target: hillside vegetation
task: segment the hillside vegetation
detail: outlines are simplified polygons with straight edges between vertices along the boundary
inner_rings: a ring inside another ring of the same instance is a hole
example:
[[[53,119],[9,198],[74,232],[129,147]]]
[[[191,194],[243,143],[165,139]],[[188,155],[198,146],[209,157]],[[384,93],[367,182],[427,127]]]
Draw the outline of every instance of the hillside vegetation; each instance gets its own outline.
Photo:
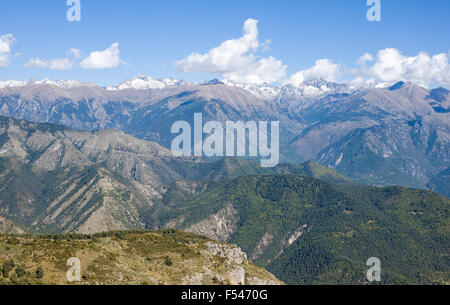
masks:
[[[176,183],[196,184],[202,181],[217,181],[249,174],[291,173],[309,175],[329,181],[341,183],[352,183],[349,179],[333,170],[310,162],[302,165],[282,165],[269,169],[261,168],[256,161],[237,159],[225,159],[214,161],[198,158],[176,158],[166,149],[155,143],[137,139],[122,132],[111,130],[93,132],[77,131],[61,126],[49,124],[40,124],[0,117],[0,215],[17,224],[26,228],[28,233],[67,233],[72,232],[87,233],[153,227],[143,221],[143,216],[167,191],[171,184]],[[11,225],[0,227],[0,232],[10,232]]]
[[[75,234],[39,236],[21,235],[0,235],[0,284],[119,284],[123,285],[144,284],[154,285],[177,284],[283,284],[278,279],[263,269],[248,262],[244,253],[236,246],[215,242],[200,236],[171,230],[164,231],[129,231],[103,233],[92,235],[79,235]],[[77,257],[81,263],[81,282],[68,283],[66,274],[71,266],[67,266],[67,259]]]
[[[222,242],[232,243],[241,248],[252,262],[267,269],[287,284],[366,284],[367,258],[376,256],[382,261],[382,283],[421,284],[449,284],[450,218],[448,208],[449,200],[434,192],[396,187],[381,188],[358,185],[332,169],[310,162],[300,165],[281,165],[270,169],[260,168],[257,163],[250,160],[234,159],[209,160],[200,158],[175,158],[164,148],[155,143],[137,139],[118,131],[108,130],[94,132],[80,131],[49,124],[38,124],[0,117],[0,232],[38,234],[93,233],[134,229],[179,229]],[[49,245],[60,242],[70,248],[73,240],[65,241],[67,235],[45,239],[26,236],[16,238],[23,247],[33,242],[38,242],[36,248],[28,248],[26,257],[16,259],[28,260],[37,254],[28,251],[42,248],[41,256],[57,256]],[[445,188],[447,171],[435,183]],[[110,269],[133,275],[135,269],[117,270],[113,263]],[[89,238],[76,238],[76,243],[89,244]],[[188,280],[198,284],[200,275],[192,275]],[[4,249],[13,249],[8,239],[4,239]],[[26,268],[29,273],[38,266],[30,263]],[[200,277],[208,283],[209,270]],[[242,270],[231,273],[242,278]],[[103,236],[114,239],[114,247],[121,247],[113,237]],[[139,281],[148,281],[139,276]],[[161,282],[170,282],[166,277]],[[101,253],[103,248],[95,248]]]
[[[239,245],[258,265],[265,267],[279,278],[289,284],[360,284],[365,282],[366,261],[370,257],[379,257],[383,265],[383,283],[418,284],[449,283],[450,269],[449,259],[450,237],[449,199],[432,192],[395,187],[381,188],[351,185],[335,185],[312,178],[292,175],[242,176],[230,181],[209,184],[201,194],[189,200],[182,200],[181,190],[171,189],[148,221],[168,226],[172,226]]]

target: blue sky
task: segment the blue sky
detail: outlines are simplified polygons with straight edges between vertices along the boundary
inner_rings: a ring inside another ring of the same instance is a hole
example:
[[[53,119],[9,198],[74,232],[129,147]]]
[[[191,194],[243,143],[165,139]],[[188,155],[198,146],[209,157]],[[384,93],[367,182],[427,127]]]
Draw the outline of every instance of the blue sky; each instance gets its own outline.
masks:
[[[141,73],[156,77],[172,77],[195,81],[227,77],[231,79],[255,79],[245,75],[249,70],[258,68],[260,58],[272,58],[271,63],[278,63],[278,72],[285,75],[269,81],[282,82],[290,79],[297,73],[301,80],[322,74],[321,69],[311,70],[319,59],[328,59],[322,69],[339,69],[326,77],[350,80],[360,76],[366,80],[372,77],[387,81],[394,77],[419,79],[426,70],[427,60],[423,61],[419,68],[401,67],[402,71],[386,77],[385,63],[393,58],[414,58],[421,52],[426,52],[430,58],[428,65],[445,65],[446,60],[441,57],[433,59],[433,55],[444,54],[448,60],[450,29],[450,1],[400,0],[381,0],[382,22],[369,22],[366,17],[367,9],[366,0],[304,0],[300,1],[232,0],[224,1],[126,0],[81,0],[81,22],[68,22],[66,18],[66,0],[2,0],[0,14],[0,36],[12,34],[15,42],[11,43],[8,63],[0,67],[0,80],[14,79],[25,80],[33,78],[71,79],[94,82],[101,85],[115,84]],[[244,24],[250,18],[257,20],[258,41],[260,45],[242,56],[254,63],[243,69],[226,66],[227,72],[210,72],[221,69],[205,68],[205,63],[194,62],[195,68],[185,69],[173,63],[187,58],[193,51],[205,56],[212,49],[227,40],[241,38]],[[121,62],[113,67],[93,69],[80,66],[80,62],[93,52],[105,50],[117,42]],[[65,58],[71,48],[78,49],[80,53],[70,69],[62,70],[51,69],[43,63],[30,65],[30,59],[39,59],[45,62]],[[372,58],[365,69],[373,68],[370,73],[359,67],[354,72],[358,59],[365,53],[371,54]],[[446,70],[424,81],[430,84],[446,85]],[[381,71],[375,67],[378,51],[394,47],[399,53],[388,52],[378,67]],[[270,38],[270,46],[263,43]],[[271,73],[276,67],[265,70]]]

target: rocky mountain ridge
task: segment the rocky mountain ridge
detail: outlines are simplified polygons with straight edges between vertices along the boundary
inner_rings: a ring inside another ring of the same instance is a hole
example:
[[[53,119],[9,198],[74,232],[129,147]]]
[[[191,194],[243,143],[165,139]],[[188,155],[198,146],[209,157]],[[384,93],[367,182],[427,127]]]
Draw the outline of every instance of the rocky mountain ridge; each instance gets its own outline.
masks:
[[[441,88],[430,90],[410,83],[400,82],[388,87],[379,88],[375,87],[347,90],[347,87],[318,80],[309,82],[311,86],[328,88],[324,94],[310,97],[285,94],[273,99],[262,98],[241,87],[228,85],[218,81],[195,84],[182,83],[160,89],[127,89],[111,91],[101,87],[89,86],[67,89],[47,84],[31,84],[21,87],[11,87],[0,89],[0,115],[33,121],[55,123],[82,130],[93,130],[109,128],[118,129],[142,139],[154,141],[169,148],[174,137],[170,132],[173,123],[182,119],[193,124],[194,113],[202,112],[204,121],[214,120],[221,121],[280,121],[280,138],[281,162],[300,163],[311,160],[336,168],[354,179],[364,183],[379,185],[400,185],[425,188],[437,185],[431,182],[434,177],[449,167],[450,97],[448,90]],[[445,192],[441,187],[437,191]]]

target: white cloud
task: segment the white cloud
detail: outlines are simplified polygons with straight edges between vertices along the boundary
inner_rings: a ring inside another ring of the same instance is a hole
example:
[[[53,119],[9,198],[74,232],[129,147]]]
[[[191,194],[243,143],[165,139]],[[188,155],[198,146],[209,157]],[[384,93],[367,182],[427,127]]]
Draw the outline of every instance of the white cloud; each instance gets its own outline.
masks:
[[[117,67],[121,62],[119,56],[119,43],[114,43],[107,49],[103,51],[98,51],[90,53],[89,56],[82,60],[81,50],[73,48],[68,51],[65,58],[58,58],[50,60],[46,60],[41,58],[33,58],[24,66],[29,67],[47,68],[54,70],[68,70],[73,68],[79,64],[82,68],[89,69],[101,69]]]
[[[367,62],[373,61],[374,60],[373,55],[369,53],[365,53],[365,54],[361,56],[358,60],[358,65],[363,66],[365,66]]]
[[[100,69],[115,68],[121,63],[119,55],[120,54],[119,47],[119,43],[114,43],[107,49],[103,51],[99,51],[93,52],[86,58],[80,63],[81,67],[85,69]]]
[[[81,57],[81,50],[75,48],[71,48],[68,52],[68,56],[71,57],[73,57],[75,59],[80,59]]]
[[[73,65],[71,61],[67,58],[63,58],[55,59],[47,61],[43,59],[39,58],[33,58],[24,66],[28,67],[47,68],[54,70],[67,70],[72,69]]]
[[[331,81],[339,81],[347,82],[354,87],[387,83],[388,84],[394,83],[400,81],[405,81],[412,82],[425,87],[441,86],[450,87],[450,52],[433,55],[423,52],[421,52],[415,56],[404,56],[398,49],[392,48],[386,48],[378,52],[376,56],[366,53],[356,60],[357,66],[349,70],[342,65],[334,63],[331,59],[321,59],[316,61],[314,66],[308,69],[300,71],[290,76],[284,83],[297,85],[305,81],[313,79],[321,78]]]
[[[47,60],[39,58],[32,58],[29,62],[25,64],[26,67],[30,67],[47,68],[53,70],[68,70],[73,68],[75,61],[81,57],[81,50],[73,48],[67,52],[66,58],[58,58],[50,60]]]
[[[368,77],[373,77],[380,81],[386,82],[407,81],[413,82],[426,87],[435,85],[450,86],[450,73],[449,56],[444,53],[434,55],[430,55],[422,51],[418,55],[409,57],[401,54],[399,50],[392,48],[387,48],[378,52],[376,60],[373,66],[369,67],[368,73]]]
[[[11,49],[11,45],[16,42],[16,40],[13,35],[14,34],[8,34],[0,36],[0,66],[4,67],[9,65],[10,63],[11,54],[12,50]]]
[[[218,74],[222,74],[225,79],[239,82],[252,83],[272,83],[284,77],[286,73],[286,66],[280,61],[272,57],[265,57],[261,58],[257,56],[257,52],[267,50],[271,40],[267,40],[263,43],[259,43],[258,21],[253,19],[248,19],[244,24],[242,37],[225,41],[220,45],[210,50],[205,54],[193,53],[185,59],[175,62],[175,67],[184,72],[196,73],[197,72],[204,72]]]
[[[328,59],[320,59],[316,61],[314,66],[309,68],[305,70],[302,70],[292,75],[289,80],[285,81],[285,83],[293,84],[294,85],[298,85],[305,81],[322,78],[329,81],[337,81],[339,76],[342,74],[342,68],[340,64],[335,64],[332,60]]]

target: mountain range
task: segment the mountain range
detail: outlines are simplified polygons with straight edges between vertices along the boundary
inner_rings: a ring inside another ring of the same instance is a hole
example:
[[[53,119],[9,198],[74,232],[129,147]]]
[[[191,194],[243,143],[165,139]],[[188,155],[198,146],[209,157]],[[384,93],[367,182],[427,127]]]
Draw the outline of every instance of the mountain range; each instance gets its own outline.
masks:
[[[348,85],[329,82],[322,79],[308,81],[296,86],[248,85],[215,80],[196,84],[170,79],[155,79],[142,74],[115,87],[103,88],[95,85],[71,81],[56,82],[48,80],[36,82],[10,82],[0,86],[0,115],[37,122],[55,123],[81,130],[116,129],[145,140],[155,141],[168,149],[175,135],[170,133],[171,126],[175,121],[184,120],[192,124],[194,112],[202,112],[204,121],[211,120],[224,121],[280,120],[281,162],[302,163],[310,160],[336,169],[355,180],[364,183],[381,186],[396,185],[432,189],[447,195],[450,186],[439,179],[447,172],[450,165],[450,95],[448,90],[440,88],[430,90],[411,83],[399,82],[393,85],[377,84],[368,87],[354,88]]]
[[[331,168],[312,162],[301,164],[281,164],[273,168],[260,168],[257,162],[241,159],[176,158],[165,148],[157,143],[139,139],[118,130],[81,131],[58,125],[0,117],[0,229],[5,233],[59,234],[80,233],[89,234],[116,230],[143,229],[178,229],[205,236],[217,241],[235,244],[247,255],[250,261],[268,270],[284,283],[291,284],[365,284],[365,261],[374,255],[383,261],[384,283],[413,283],[417,284],[448,283],[449,215],[449,200],[434,192],[398,187],[380,188],[360,185]],[[41,242],[27,237],[20,242],[24,246]],[[97,246],[101,248],[111,241],[102,241]],[[201,273],[202,278],[208,279],[207,273]]]
[[[138,139],[117,130],[87,131],[77,131],[59,125],[30,123],[26,121],[0,117],[0,212],[16,222],[25,225],[28,232],[41,233],[72,232],[88,233],[131,228],[143,228],[150,225],[142,222],[141,214],[153,206],[154,201],[161,198],[172,183],[193,183],[197,181],[215,181],[250,174],[294,173],[314,176],[331,182],[350,183],[349,179],[330,169],[311,163],[300,165],[280,165],[275,168],[261,169],[254,162],[237,159],[227,159],[212,161],[200,158],[176,158],[165,148],[156,143]]]

